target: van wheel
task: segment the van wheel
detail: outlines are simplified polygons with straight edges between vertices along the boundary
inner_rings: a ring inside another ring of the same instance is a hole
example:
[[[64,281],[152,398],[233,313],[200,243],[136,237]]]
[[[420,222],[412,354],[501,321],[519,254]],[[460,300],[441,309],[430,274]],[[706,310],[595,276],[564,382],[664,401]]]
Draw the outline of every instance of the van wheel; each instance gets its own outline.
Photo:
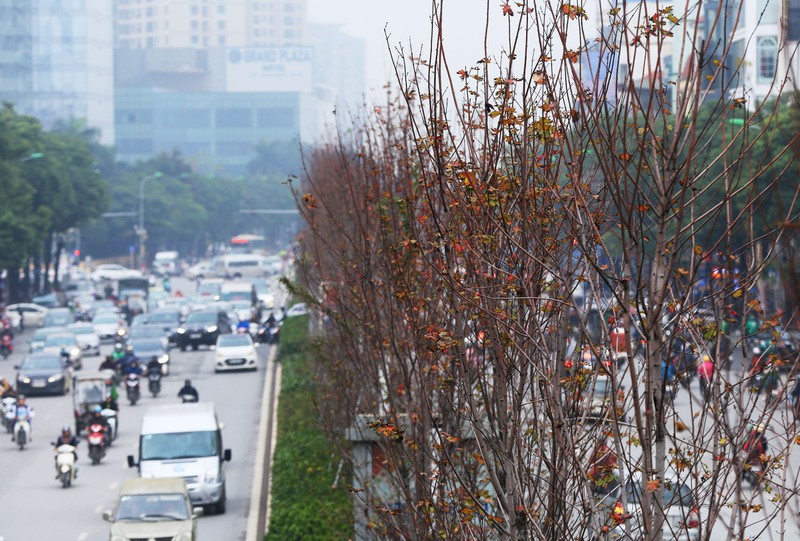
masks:
[[[192,351],[197,351],[199,348],[199,343],[193,343],[191,347],[192,347]]]
[[[223,489],[222,495],[218,503],[214,506],[214,510],[215,514],[225,514],[226,510],[226,493]]]

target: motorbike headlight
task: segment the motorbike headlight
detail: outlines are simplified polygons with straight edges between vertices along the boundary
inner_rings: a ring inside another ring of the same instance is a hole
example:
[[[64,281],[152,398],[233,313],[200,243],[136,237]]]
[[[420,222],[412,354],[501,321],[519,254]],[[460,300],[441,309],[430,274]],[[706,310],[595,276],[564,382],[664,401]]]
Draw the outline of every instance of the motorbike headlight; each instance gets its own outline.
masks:
[[[158,362],[162,364],[164,364],[168,363],[169,359],[169,355],[165,354],[158,358]]]
[[[80,348],[76,347],[75,347],[71,349],[70,354],[72,357],[76,357],[80,355]]]
[[[120,336],[124,336],[126,333],[125,329],[119,328],[121,329],[118,329],[116,334]]]
[[[25,376],[19,378],[19,379],[22,383],[29,384],[31,381],[32,380],[28,377],[23,377]]]
[[[210,470],[206,472],[205,477],[205,483],[216,483],[217,481],[217,470]]]
[[[185,328],[181,327],[180,327],[176,329],[176,332],[179,334],[184,334],[186,332]]]
[[[212,325],[212,326],[207,327],[206,331],[209,333],[213,333],[217,331],[217,327],[216,325]]]
[[[49,377],[47,381],[50,383],[53,383],[62,379],[63,379],[63,375],[61,374],[57,374],[50,377]]]

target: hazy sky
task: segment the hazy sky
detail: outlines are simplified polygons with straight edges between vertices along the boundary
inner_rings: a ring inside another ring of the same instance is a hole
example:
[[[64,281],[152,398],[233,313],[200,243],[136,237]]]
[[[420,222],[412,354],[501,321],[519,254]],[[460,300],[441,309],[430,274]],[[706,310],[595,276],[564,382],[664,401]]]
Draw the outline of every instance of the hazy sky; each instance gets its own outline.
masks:
[[[347,34],[365,39],[367,47],[367,89],[380,88],[388,79],[390,65],[384,33],[384,27],[391,35],[391,42],[393,46],[401,42],[407,47],[410,38],[418,51],[420,45],[428,46],[430,33],[430,0],[308,0],[308,19],[314,23],[339,23]],[[450,67],[455,71],[467,64],[474,65],[475,61],[482,57],[482,22],[485,18],[486,0],[445,0],[445,49],[451,59]],[[489,5],[500,11],[500,1],[493,1]]]

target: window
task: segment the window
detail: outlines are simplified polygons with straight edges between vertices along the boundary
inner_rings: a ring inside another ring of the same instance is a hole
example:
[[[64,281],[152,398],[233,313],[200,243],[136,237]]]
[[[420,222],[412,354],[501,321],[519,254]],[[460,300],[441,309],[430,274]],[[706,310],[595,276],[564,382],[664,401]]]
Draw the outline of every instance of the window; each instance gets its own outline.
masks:
[[[250,109],[242,108],[221,108],[216,110],[216,126],[222,128],[250,128],[252,125],[252,117]]]
[[[236,141],[219,141],[216,145],[218,155],[223,156],[249,156],[253,147],[252,143],[245,141],[238,142]]]
[[[758,75],[757,82],[761,84],[766,84],[772,82],[775,76],[777,59],[777,40],[773,37],[759,37],[757,43],[757,54],[758,58],[757,71]]]
[[[192,36],[191,39],[191,43],[194,44],[198,44],[199,42],[199,37],[197,36]]]
[[[197,15],[199,14],[199,10],[198,6],[192,6],[191,9],[191,14],[193,15]]]
[[[196,21],[191,21],[191,29],[194,30],[198,30],[199,28],[199,22],[195,20]]]
[[[219,30],[224,30],[225,28],[225,21],[219,20],[217,26]]]
[[[781,2],[777,0],[757,0],[756,16],[759,17],[758,24],[777,24],[778,22],[779,5]]]
[[[117,148],[121,154],[142,154],[149,155],[153,154],[153,147],[151,139],[121,138],[117,142]]]
[[[225,37],[226,36],[218,36],[218,45],[225,45],[226,42]]]
[[[225,12],[225,6],[223,5],[218,5],[217,8],[217,13],[220,14],[224,14]]]
[[[276,108],[267,108],[259,109],[257,117],[259,128],[291,128],[296,127],[296,111],[293,109],[274,107]]]

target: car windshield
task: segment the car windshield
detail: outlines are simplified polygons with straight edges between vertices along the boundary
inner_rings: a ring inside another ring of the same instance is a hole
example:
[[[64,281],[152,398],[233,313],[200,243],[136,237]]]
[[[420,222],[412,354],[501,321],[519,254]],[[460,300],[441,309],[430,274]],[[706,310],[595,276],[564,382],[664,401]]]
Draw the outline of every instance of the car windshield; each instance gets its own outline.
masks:
[[[225,301],[249,301],[252,292],[248,291],[231,291],[225,292],[220,295],[220,300]]]
[[[103,324],[108,324],[112,323],[117,324],[119,323],[119,318],[111,313],[107,315],[102,315],[98,316],[94,319],[94,323]]]
[[[69,330],[74,334],[93,334],[95,330],[91,327],[74,327]]]
[[[247,346],[251,344],[250,338],[246,335],[240,335],[222,335],[219,340],[218,347],[236,347]]]
[[[55,329],[49,328],[41,329],[36,331],[33,336],[31,340],[34,341],[44,341],[47,337],[49,335],[53,333]]]
[[[189,520],[189,512],[185,496],[181,494],[136,494],[121,496],[115,519],[121,521],[134,520],[138,521],[157,520]]]
[[[45,316],[45,321],[46,325],[65,325],[73,322],[74,320],[71,315],[63,314],[49,314]]]
[[[694,502],[691,490],[687,485],[672,483],[664,487],[662,500],[664,507],[678,504],[687,507],[694,507]],[[628,502],[637,505],[641,505],[642,487],[642,481],[629,481],[626,485],[628,496]]]
[[[251,303],[247,300],[238,300],[231,303],[234,308],[238,310],[247,310],[251,308]]]
[[[167,312],[161,313],[156,312],[149,315],[148,323],[153,324],[172,324],[177,323],[179,319],[179,315],[176,313],[171,313]]]
[[[141,460],[165,460],[206,457],[218,455],[217,437],[215,431],[199,431],[195,432],[151,434],[141,436]]]
[[[27,357],[23,362],[20,368],[22,370],[33,370],[46,369],[61,370],[61,363],[57,357],[47,356],[38,356],[36,357]]]
[[[221,288],[221,284],[211,283],[203,283],[198,287],[197,291],[197,295],[202,296],[213,296],[218,295]]]
[[[162,350],[162,343],[158,340],[148,339],[144,340],[138,339],[136,340],[132,340],[132,345],[134,352]]]
[[[211,312],[196,312],[192,313],[187,317],[186,324],[216,324],[216,314]]]
[[[76,382],[75,392],[78,403],[84,403],[89,404],[102,402],[105,398],[105,383],[98,380],[89,380],[85,381]]]
[[[132,338],[160,338],[164,336],[164,331],[159,327],[153,327],[148,325],[144,325],[135,328],[131,334]]]
[[[73,336],[55,336],[51,335],[46,338],[45,343],[45,347],[62,346],[71,346],[75,344],[75,340]]]

